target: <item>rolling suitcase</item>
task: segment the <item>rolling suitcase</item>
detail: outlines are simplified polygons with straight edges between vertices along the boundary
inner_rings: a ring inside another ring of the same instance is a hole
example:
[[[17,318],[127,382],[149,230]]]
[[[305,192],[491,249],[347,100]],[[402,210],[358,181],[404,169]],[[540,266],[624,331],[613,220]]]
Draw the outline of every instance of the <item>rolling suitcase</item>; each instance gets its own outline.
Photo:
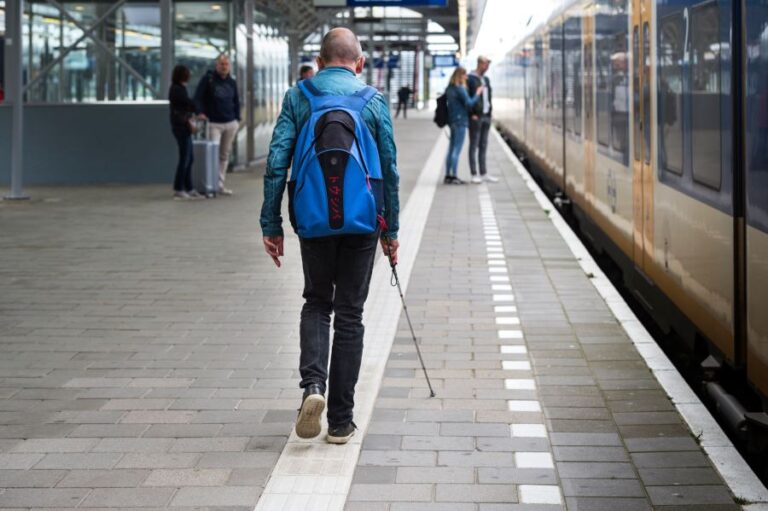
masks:
[[[208,123],[204,122],[198,132],[193,141],[194,162],[192,168],[192,175],[193,185],[196,190],[207,197],[215,197],[218,192],[219,172],[219,142],[209,141],[208,130]]]

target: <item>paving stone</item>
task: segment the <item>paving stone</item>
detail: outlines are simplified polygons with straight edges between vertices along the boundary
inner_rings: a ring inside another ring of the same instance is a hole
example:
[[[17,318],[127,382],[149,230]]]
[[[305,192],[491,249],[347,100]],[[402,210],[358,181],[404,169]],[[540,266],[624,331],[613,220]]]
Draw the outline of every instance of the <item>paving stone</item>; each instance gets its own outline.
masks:
[[[555,470],[551,469],[525,468],[491,467],[482,467],[478,469],[478,482],[482,484],[513,484],[554,485],[559,484]]]
[[[174,497],[171,506],[254,506],[262,492],[262,487],[244,487],[188,487],[180,488]]]
[[[436,453],[432,452],[418,451],[409,451],[392,450],[388,451],[362,451],[358,463],[362,466],[425,466],[423,467],[435,466],[437,457]]]
[[[215,452],[213,453],[204,453],[197,466],[200,468],[265,468],[274,466],[278,458],[279,453],[271,452]]]
[[[229,478],[227,482],[227,486],[265,486],[272,468],[253,469],[247,468],[249,469],[235,469],[231,470]]]
[[[473,483],[475,479],[475,473],[474,469],[467,467],[398,467],[396,470],[396,482],[401,484],[406,483]],[[362,469],[368,467],[358,467]]]
[[[348,497],[348,501],[388,501],[386,502],[399,501],[411,502],[418,501],[427,501],[431,500],[432,492],[432,485],[428,484],[355,484],[352,487]]]
[[[200,458],[201,454],[183,453],[163,453],[159,454],[149,453],[131,453],[125,455],[120,461],[115,468],[122,469],[128,469],[132,468],[145,469],[178,468],[191,468],[195,466]]]
[[[621,498],[632,497],[645,497],[645,492],[639,481],[634,479],[590,479],[582,478],[580,479],[562,479],[562,486],[563,494],[567,497],[617,497]]]
[[[617,462],[628,461],[629,457],[623,447],[576,446],[554,446],[553,449],[554,456],[557,461],[600,462]]]
[[[491,485],[477,484],[436,484],[436,502],[496,502],[513,503],[517,502],[517,488],[513,485],[499,485],[495,484]]]
[[[555,464],[561,478],[627,478],[634,479],[636,476],[633,466],[629,463],[597,462],[559,462]]]
[[[618,510],[627,511],[651,511],[652,509],[650,505],[646,499],[636,498],[617,498],[613,497],[607,498],[577,497],[569,497],[565,499],[568,509],[583,511],[614,511]]]
[[[664,486],[669,485],[700,485],[721,484],[720,476],[711,468],[649,468],[649,469],[639,469],[639,475],[646,486],[660,485]]]
[[[647,488],[651,502],[654,506],[675,505],[694,505],[717,504],[729,504],[733,503],[733,499],[727,489],[723,486],[652,486]]]
[[[58,484],[57,487],[64,488],[70,487],[75,488],[95,488],[102,487],[115,488],[126,487],[131,488],[139,486],[147,477],[151,473],[147,470],[71,470],[66,475]]]
[[[478,507],[473,503],[406,503],[394,502],[389,508],[390,511],[476,511]]]
[[[67,471],[63,470],[0,470],[0,488],[43,488],[56,486],[59,481],[67,475]]]
[[[385,435],[367,434],[363,441],[363,449],[368,450],[396,450],[401,448],[403,437],[399,435]]]
[[[18,469],[23,470],[30,469],[44,457],[44,454],[34,453],[4,453],[0,455],[0,470],[11,470]]]
[[[144,486],[166,486],[171,487],[194,486],[221,486],[225,485],[230,475],[230,471],[225,469],[162,469],[158,470],[153,470],[142,484]]]
[[[120,453],[67,453],[65,454],[47,454],[41,461],[35,465],[35,469],[110,469],[116,465],[123,455]]]
[[[81,507],[91,508],[98,507],[110,508],[151,507],[164,507],[169,501],[176,490],[172,488],[97,488],[91,492],[81,505]]]
[[[384,484],[395,483],[398,467],[364,466],[357,466],[352,483],[353,485],[358,483],[367,484]],[[422,481],[414,480],[408,480],[407,483],[417,483]],[[425,467],[421,467],[417,469],[419,472],[428,469]]]
[[[438,465],[443,466],[462,466],[485,467],[509,467],[514,466],[514,458],[511,452],[464,452],[444,451],[439,453],[438,458]]]
[[[90,491],[89,489],[50,489],[36,488],[34,489],[7,489],[0,494],[0,508],[51,508],[76,507]]]

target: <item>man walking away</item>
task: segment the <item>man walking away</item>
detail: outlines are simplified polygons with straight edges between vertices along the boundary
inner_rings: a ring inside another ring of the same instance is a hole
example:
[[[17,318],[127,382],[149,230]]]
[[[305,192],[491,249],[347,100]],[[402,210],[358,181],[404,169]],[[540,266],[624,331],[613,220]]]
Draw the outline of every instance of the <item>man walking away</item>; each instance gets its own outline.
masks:
[[[314,66],[307,64],[305,64],[300,67],[299,74],[299,81],[314,77],[315,73]]]
[[[225,187],[226,175],[231,149],[238,130],[241,117],[239,95],[237,85],[230,73],[231,65],[229,57],[223,53],[216,60],[215,71],[209,71],[199,80],[194,99],[200,117],[209,121],[210,139],[219,143],[219,193],[225,195],[232,195],[233,191]]]
[[[490,61],[487,57],[479,56],[477,60],[477,68],[469,74],[468,85],[468,91],[470,96],[474,95],[479,87],[483,84],[482,97],[472,108],[470,113],[469,132],[470,137],[469,154],[470,170],[472,175],[471,182],[477,184],[485,182],[498,182],[498,178],[487,174],[486,157],[489,131],[491,126],[492,102],[492,91],[489,79],[485,75],[490,65]],[[479,164],[479,176],[478,173],[478,162]]]
[[[305,301],[300,318],[300,386],[304,391],[296,426],[297,436],[311,439],[321,433],[320,420],[325,404],[326,379],[328,394],[328,443],[345,444],[354,434],[353,412],[355,387],[361,364],[364,328],[362,322],[363,306],[367,296],[378,239],[383,249],[396,263],[398,246],[399,181],[390,113],[384,97],[358,79],[366,61],[355,33],[345,28],[334,28],[323,37],[316,76],[290,89],[285,95],[281,112],[274,128],[264,181],[264,201],[260,219],[265,250],[279,268],[284,249],[281,210],[281,199],[286,186],[287,171],[293,157],[292,179],[289,188],[291,224],[298,231],[305,283],[303,294]],[[337,222],[347,228],[346,218],[364,196],[370,196],[371,186],[382,191],[381,229],[377,228],[375,214],[366,225],[366,233],[310,236],[301,218],[315,219],[325,232]],[[357,200],[343,200],[338,182],[346,189],[348,181],[361,183]],[[334,313],[334,337],[328,372],[330,314]],[[296,185],[297,173],[305,177],[300,188]],[[341,103],[349,105],[346,111],[335,106]],[[360,162],[366,167],[364,177],[359,166]],[[303,207],[307,200],[316,208]]]
[[[410,96],[413,92],[411,88],[406,85],[400,88],[397,93],[398,97],[398,104],[395,116],[397,118],[402,108],[404,118],[407,119],[407,109]]]

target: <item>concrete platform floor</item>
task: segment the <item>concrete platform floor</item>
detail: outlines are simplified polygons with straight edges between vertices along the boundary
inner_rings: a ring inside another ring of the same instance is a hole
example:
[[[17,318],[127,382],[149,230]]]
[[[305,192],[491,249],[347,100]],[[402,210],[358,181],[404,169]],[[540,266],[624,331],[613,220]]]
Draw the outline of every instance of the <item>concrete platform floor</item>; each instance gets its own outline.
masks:
[[[173,202],[168,186],[31,189],[30,203],[0,203],[0,509],[177,509],[251,510],[256,505],[290,435],[298,404],[298,317],[302,280],[296,238],[288,236],[284,268],[277,271],[262,250],[258,214],[261,204],[261,179],[257,173],[231,176],[235,197],[195,202]],[[660,510],[732,511],[740,508],[666,395],[543,211],[513,169],[497,139],[492,138],[488,162],[502,181],[496,185],[438,186],[406,297],[438,396],[429,400],[405,322],[401,320],[345,506],[346,511]],[[396,123],[404,206],[440,132],[423,116]],[[463,157],[460,176],[469,174]]]

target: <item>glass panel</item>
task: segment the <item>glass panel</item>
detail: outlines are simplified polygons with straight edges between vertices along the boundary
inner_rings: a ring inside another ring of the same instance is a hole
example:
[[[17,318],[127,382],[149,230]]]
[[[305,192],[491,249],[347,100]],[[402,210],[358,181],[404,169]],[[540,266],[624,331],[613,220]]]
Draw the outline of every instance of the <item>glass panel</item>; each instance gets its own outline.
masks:
[[[592,121],[594,109],[593,84],[593,73],[592,56],[593,47],[592,43],[584,44],[584,85],[585,97],[584,101],[585,119],[585,137],[589,140],[594,140],[594,130]]]
[[[634,159],[639,162],[642,156],[641,151],[641,141],[640,116],[641,112],[640,97],[640,65],[639,42],[639,31],[638,26],[635,26],[633,32],[633,59],[633,109],[634,113],[633,117],[634,135],[633,139],[634,145]]]
[[[745,118],[746,153],[747,165],[747,220],[749,224],[768,233],[768,4],[752,2],[746,6],[746,42],[749,49],[746,53]]]
[[[191,71],[190,87],[196,87],[207,71],[214,68],[216,58],[221,54],[230,52],[229,43],[229,26],[228,11],[221,3],[211,2],[176,2],[175,7],[175,50],[176,64],[186,65]],[[189,94],[194,94],[192,89]]]
[[[628,113],[629,103],[629,94],[628,87],[629,83],[628,70],[628,35],[625,29],[619,33],[614,35],[612,39],[611,68],[612,81],[611,86],[612,93],[611,104],[612,144],[614,151],[621,155],[621,159],[626,163],[628,159],[628,145],[629,117]],[[622,16],[623,24],[626,28],[626,16]]]
[[[568,131],[577,135],[581,135],[582,113],[582,79],[581,22],[580,18],[573,18],[566,21],[565,26],[565,96],[566,124]]]
[[[648,22],[645,22],[643,26],[643,52],[644,56],[643,83],[643,152],[646,165],[650,163],[650,143],[651,139],[650,114],[651,107],[650,98],[650,68],[651,64],[650,45],[650,30]]]
[[[720,58],[721,44],[719,30],[719,9],[715,2],[692,10],[691,15],[692,71],[691,96],[692,146],[693,177],[695,181],[718,190],[721,183],[721,163]]]
[[[544,112],[544,94],[543,90],[544,86],[543,73],[543,47],[541,39],[536,39],[534,45],[534,116],[538,119],[542,119]]]
[[[562,26],[555,26],[551,32],[549,53],[550,57],[550,76],[548,81],[550,87],[551,123],[557,127],[562,128],[563,108],[562,104],[563,90],[563,49]]]
[[[606,42],[606,34],[598,32],[596,32],[595,51],[596,67],[595,71],[596,103],[597,140],[600,145],[607,147],[610,145],[611,132],[610,117],[610,82],[611,48],[608,40]]]
[[[659,77],[658,99],[659,103],[658,119],[660,137],[659,146],[662,169],[681,175],[683,171],[683,133],[682,110],[682,94],[683,86],[682,79],[684,44],[685,37],[682,13],[676,13],[662,19],[659,37],[659,61],[658,65]]]
[[[114,2],[101,1],[88,3],[70,2],[63,4],[76,23],[61,15],[57,9],[43,2],[27,3],[32,16],[27,16],[25,43],[26,56],[25,60],[28,76],[32,79],[48,70],[30,90],[28,99],[33,102],[88,102],[110,100],[154,100],[160,79],[160,11],[157,2],[135,2],[113,9]],[[78,42],[83,34],[82,28],[87,29],[103,18],[103,22],[92,32],[92,36]],[[66,48],[72,47],[77,42],[77,46],[67,53],[61,64],[50,67]],[[117,61],[116,56],[123,60],[141,79]],[[97,45],[94,38],[103,43]]]

